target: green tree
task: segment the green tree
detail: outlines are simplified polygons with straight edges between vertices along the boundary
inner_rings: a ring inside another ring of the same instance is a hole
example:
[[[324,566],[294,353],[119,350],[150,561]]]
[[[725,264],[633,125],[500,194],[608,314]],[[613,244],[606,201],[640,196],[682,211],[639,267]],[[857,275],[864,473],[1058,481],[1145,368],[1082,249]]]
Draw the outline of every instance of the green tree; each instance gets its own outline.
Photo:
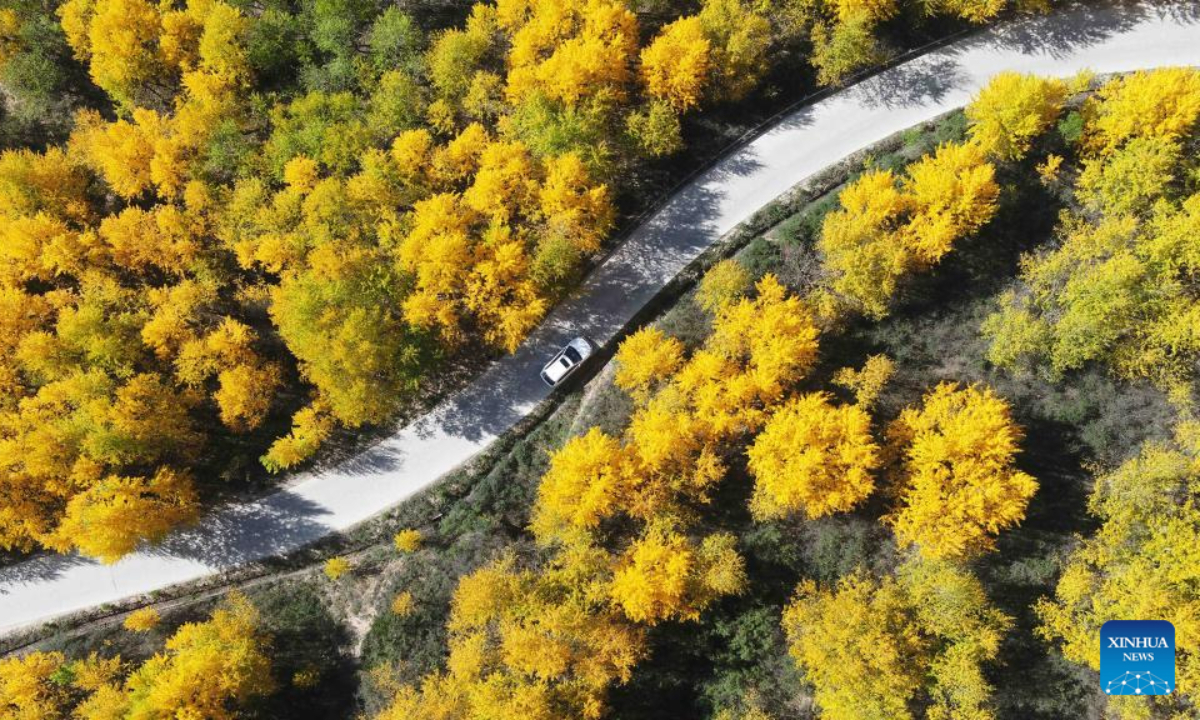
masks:
[[[352,427],[385,419],[400,399],[415,390],[422,376],[426,354],[424,337],[407,326],[396,310],[389,288],[396,288],[399,281],[380,272],[388,263],[366,254],[351,254],[327,265],[287,276],[272,295],[271,315],[288,347],[300,362],[301,374],[316,387],[319,396],[338,420]]]
[[[371,59],[377,71],[382,73],[396,69],[412,72],[418,69],[422,62],[421,54],[424,46],[424,38],[420,29],[409,15],[394,6],[389,6],[375,18],[370,28],[367,39]]]

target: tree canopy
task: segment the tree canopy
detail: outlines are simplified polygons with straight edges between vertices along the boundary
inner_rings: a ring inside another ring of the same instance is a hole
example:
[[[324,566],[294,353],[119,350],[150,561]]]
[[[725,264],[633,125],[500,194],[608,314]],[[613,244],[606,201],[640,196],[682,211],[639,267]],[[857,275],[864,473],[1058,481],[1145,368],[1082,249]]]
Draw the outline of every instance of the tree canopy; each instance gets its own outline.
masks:
[[[132,666],[116,656],[106,658],[94,653],[83,659],[70,661],[61,653],[34,651],[22,657],[10,656],[0,661],[0,709],[6,717],[52,720],[71,716],[80,720],[109,720],[113,718],[184,718],[199,717],[226,720],[242,717],[243,708],[274,690],[268,638],[259,629],[259,611],[241,594],[231,593],[206,621],[183,624],[166,641],[163,649],[139,665]],[[156,625],[159,616],[150,609],[154,618],[140,610],[130,615],[126,626],[137,631]]]
[[[943,383],[927,394],[920,408],[907,407],[888,429],[888,440],[903,457],[899,506],[891,518],[901,545],[916,544],[922,555],[931,558],[964,558],[992,549],[994,536],[1023,519],[1028,502],[1038,488],[1036,480],[1013,465],[1023,431],[1011,418],[1008,404],[987,388],[961,387]]]
[[[814,697],[822,717],[838,720],[914,717],[909,703],[919,698],[928,704],[927,718],[986,720],[995,716],[989,701],[992,689],[984,674],[984,665],[995,659],[1012,620],[991,605],[980,583],[968,570],[944,561],[911,559],[900,567],[895,575],[875,578],[861,568],[840,580],[834,587],[821,587],[809,580],[802,583],[784,613],[783,624],[788,637],[790,654],[814,687]]]

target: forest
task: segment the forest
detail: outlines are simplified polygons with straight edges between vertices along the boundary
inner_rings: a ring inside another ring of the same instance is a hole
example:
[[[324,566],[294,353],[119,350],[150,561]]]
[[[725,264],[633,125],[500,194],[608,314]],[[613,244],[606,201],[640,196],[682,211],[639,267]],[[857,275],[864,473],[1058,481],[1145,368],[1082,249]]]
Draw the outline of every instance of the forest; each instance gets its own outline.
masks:
[[[506,498],[468,498],[438,524],[400,529],[382,553],[412,565],[376,598],[380,603],[348,690],[331,643],[343,642],[322,596],[368,571],[371,559],[332,556],[304,588],[308,601],[228,594],[201,617],[172,625],[151,607],[128,614],[118,634],[163,638],[142,660],[126,661],[87,642],[0,660],[0,705],[21,718],[280,717],[280,708],[341,692],[346,703],[323,717],[480,719],[702,716],[733,720],[1046,717],[1191,718],[1196,710],[1189,695],[1096,698],[1080,687],[1098,667],[1098,625],[1111,616],[1169,618],[1177,629],[1177,684],[1186,689],[1197,678],[1197,457],[1200,441],[1194,403],[1196,238],[1200,222],[1194,158],[1200,131],[1200,71],[1167,69],[1105,79],[998,74],[965,110],[905,139],[904,151],[868,160],[849,182],[710,268],[693,292],[658,319],[623,340],[585,414],[531,442],[547,448],[497,470]],[[930,361],[960,342],[958,372]],[[1031,678],[1055,691],[1038,700],[1025,691]]]
[[[868,158],[836,191],[795,211],[709,270],[674,307],[621,341],[609,366],[538,428],[445,513],[396,526],[385,547],[329,558],[295,588],[233,590],[187,611],[137,609],[108,632],[0,658],[0,716],[28,719],[347,717],[463,720],[700,717],[722,720],[1091,718],[1180,720],[1198,715],[1186,692],[1151,699],[1098,696],[1098,626],[1109,617],[1154,617],[1175,623],[1179,688],[1200,682],[1200,529],[1195,365],[1200,349],[1200,164],[1200,71],[1169,68],[1108,78],[999,74],[960,112],[904,136],[902,150]],[[971,23],[1046,7],[963,1],[930,3],[709,0],[685,9],[607,0],[498,0],[430,20],[357,0],[267,4],[74,0],[55,6],[19,0],[0,10],[0,83],[6,92],[0,177],[0,546],[13,553],[75,550],[110,562],[196,518],[221,484],[304,465],[341,434],[385,424],[440,389],[434,379],[472,351],[512,352],[640,206],[632,196],[688,167],[690,137],[705,142],[704,119],[762,94],[776,67],[802,56],[813,83],[835,84],[880,61],[931,14]],[[354,650],[331,599],[355,593],[375,565],[401,568],[372,579],[374,606]]]
[[[110,562],[196,518],[209,499],[311,461],[324,443],[418,410],[477,359],[512,351],[611,240],[614,228],[688,168],[682,123],[705,107],[735,107],[751,98],[769,72],[802,57],[813,82],[836,83],[877,62],[941,16],[957,23],[984,22],[1007,9],[997,0],[951,0],[905,9],[894,1],[712,0],[679,10],[666,3],[632,7],[622,1],[513,0],[413,13],[373,0],[151,3],[146,0],[13,0],[0,9],[0,84],[4,89],[0,165],[0,298],[0,549],[75,551]]]

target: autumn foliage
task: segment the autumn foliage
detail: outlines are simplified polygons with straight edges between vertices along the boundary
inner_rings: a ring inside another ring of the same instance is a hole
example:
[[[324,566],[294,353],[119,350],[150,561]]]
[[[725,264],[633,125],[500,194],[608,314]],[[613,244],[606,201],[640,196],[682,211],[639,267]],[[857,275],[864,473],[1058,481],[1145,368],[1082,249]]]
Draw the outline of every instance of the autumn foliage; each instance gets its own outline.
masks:
[[[617,198],[644,159],[681,150],[685,114],[748,97],[784,50],[814,42],[813,63],[828,82],[884,55],[874,30],[902,10],[893,2],[703,0],[684,14],[639,13],[623,0],[501,0],[474,4],[459,23],[427,34],[401,9],[318,2],[265,10],[220,0],[66,0],[40,4],[22,1],[0,14],[0,79],[18,109],[47,106],[34,75],[57,62],[77,67],[91,106],[61,114],[62,139],[39,151],[11,149],[0,158],[0,548],[73,550],[111,561],[193,519],[200,510],[195,475],[236,477],[290,469],[309,461],[338,429],[381,423],[429,389],[431,375],[464,352],[511,353],[573,284],[615,226]],[[902,206],[830,235],[826,248],[837,294],[875,314],[898,272],[933,259],[987,218],[990,175],[969,151],[948,149],[904,186]],[[1004,3],[928,2],[929,12],[986,20]],[[714,274],[711,307],[741,294],[747,279]],[[868,240],[906,225],[901,251]],[[667,412],[665,397],[650,414]]]
[[[730,303],[718,312],[712,334],[703,347],[683,362],[680,342],[650,328],[628,338],[619,350],[617,383],[639,402],[624,439],[611,438],[596,428],[568,442],[554,457],[540,490],[533,528],[543,538],[567,537],[577,529],[590,529],[613,515],[624,514],[645,520],[678,511],[689,503],[705,501],[712,487],[724,475],[723,455],[730,442],[760,428],[789,385],[802,376],[815,359],[818,333],[802,303],[788,294],[771,275],[758,282],[756,296]]]
[[[986,320],[983,332],[991,338],[991,361],[1003,366],[1041,366],[1055,375],[1079,369],[1091,362],[1103,362],[1122,376],[1148,378],[1163,385],[1194,378],[1194,362],[1200,349],[1188,328],[1200,309],[1190,281],[1197,269],[1192,239],[1200,221],[1200,195],[1180,190],[1178,181],[1189,167],[1180,137],[1200,120],[1200,74],[1191,69],[1169,69],[1135,74],[1106,83],[1084,104],[1083,166],[1078,178],[1079,211],[1063,215],[1056,244],[1028,256],[1023,263],[1021,288],[1002,297],[998,311]]]
[[[1036,480],[1013,465],[1023,431],[1011,418],[1008,404],[987,388],[965,387],[942,383],[927,395],[920,408],[909,407],[889,426],[888,439],[903,456],[899,507],[891,518],[901,545],[916,544],[922,555],[931,558],[967,558],[992,548],[993,538],[1001,531],[1022,521],[1029,501],[1038,488]]]
[[[151,630],[157,626],[161,621],[161,617],[158,611],[152,607],[145,607],[137,610],[129,614],[123,622],[123,626],[128,630],[135,632],[146,632]]]
[[[656,329],[644,329],[626,339],[617,354],[617,384],[631,395],[637,408],[629,428],[620,438],[594,428],[567,441],[553,456],[540,485],[530,528],[550,556],[534,568],[508,554],[459,581],[449,622],[450,654],[446,671],[425,676],[419,684],[401,686],[381,719],[440,714],[447,718],[528,717],[602,717],[609,687],[629,680],[634,666],[646,653],[645,628],[667,622],[693,622],[716,600],[742,592],[747,581],[745,564],[732,533],[703,531],[694,520],[725,472],[725,459],[747,435],[761,427],[772,408],[815,361],[817,333],[806,307],[769,275],[746,298],[729,297],[716,311],[712,336],[688,357],[681,342]]]
[[[115,115],[80,109],[66,142],[41,152],[10,150],[0,155],[0,323],[0,546],[25,550],[41,546],[113,560],[195,518],[199,502],[190,473],[230,432],[273,473],[307,462],[335,429],[382,422],[422,390],[430,369],[467,348],[513,352],[599,249],[615,223],[613,169],[681,147],[680,116],[701,105],[744,98],[766,72],[773,37],[780,35],[763,6],[739,0],[706,0],[695,11],[647,32],[636,14],[621,1],[503,0],[475,5],[464,23],[424,37],[411,18],[394,8],[375,16],[319,4],[295,15],[279,8],[264,14],[218,0],[159,4],[136,0],[67,0],[38,21],[33,6],[5,11],[0,66],[17,65],[32,52],[20,34],[42,20],[58,25],[63,46],[115,106]],[[300,83],[285,74],[302,53],[310,64]],[[270,44],[303,26],[312,37]]]
[[[1019,160],[1029,151],[1031,143],[1048,129],[1061,115],[1069,88],[1064,81],[1010,72],[1003,72],[994,76],[965,109],[970,124],[969,135],[990,154],[1005,160]]]
[[[894,576],[875,578],[861,568],[840,580],[834,587],[821,587],[811,581],[802,582],[782,618],[792,657],[816,689],[814,697],[823,717],[833,720],[866,720],[880,717],[913,718],[909,703],[918,698],[927,698],[929,719],[969,718],[983,720],[994,717],[990,704],[991,687],[984,676],[984,664],[995,659],[1011,620],[991,606],[978,580],[963,568],[947,562],[913,559],[901,566]]]
[[[857,405],[835,405],[827,394],[814,393],[795,398],[776,411],[748,450],[749,467],[756,480],[751,509],[757,518],[776,518],[799,512],[810,518],[851,510],[873,492],[875,484],[872,473],[880,464],[879,450],[871,435],[871,417]]]
[[[915,6],[887,0],[709,0],[642,14],[623,0],[499,0],[472,5],[463,21],[425,35],[405,12],[319,3],[267,8],[222,1],[71,0],[45,5],[66,49],[112,106],[75,112],[59,143],[0,152],[0,548],[77,552],[111,562],[199,517],[197,481],[251,474],[248,457],[273,473],[304,464],[335,431],[386,422],[461,353],[513,353],[604,247],[643,159],[677,153],[694,130],[685,114],[748,97],[781,50],[805,49],[821,83],[837,84],[892,52],[882,41]],[[841,191],[815,242],[820,274],[810,295],[794,295],[771,273],[758,279],[738,260],[717,262],[688,301],[710,333],[700,342],[672,337],[666,322],[631,333],[616,350],[614,382],[630,409],[627,424],[576,430],[550,457],[528,516],[529,541],[472,567],[452,592],[444,663],[392,685],[379,719],[601,719],[662,634],[720,617],[703,631],[727,644],[739,672],[753,643],[784,642],[823,719],[989,720],[997,714],[988,677],[1012,621],[992,605],[969,565],[1024,519],[1039,483],[1018,467],[1022,432],[1007,401],[987,386],[942,383],[902,411],[885,387],[898,364],[883,355],[827,375],[817,358],[820,331],[840,332],[853,316],[886,317],[911,275],[932,270],[998,213],[1001,177],[1037,167],[1044,189],[1066,205],[1054,241],[1032,251],[983,328],[996,367],[1031,366],[1053,380],[1098,363],[1169,390],[1181,418],[1172,441],[1146,442],[1136,456],[1097,477],[1088,508],[1100,528],[1068,549],[1052,595],[1034,606],[1041,633],[1068,661],[1097,668],[1096,629],[1109,617],[1166,617],[1177,629],[1180,687],[1199,682],[1197,440],[1189,395],[1200,350],[1199,211],[1193,138],[1200,115],[1200,72],[1170,68],[1112,79],[1083,101],[1077,83],[1002,72],[966,107],[968,141],[944,143],[902,171],[870,167]],[[275,690],[269,637],[254,605],[235,593],[206,620],[182,625],[146,662],[38,651],[0,660],[0,716],[19,718],[231,718]],[[796,536],[804,575],[788,605],[763,608],[752,584],[772,533]],[[30,54],[28,2],[0,9],[0,85],[15,98],[25,91],[10,73]],[[822,557],[814,537],[834,526],[848,533],[870,524],[885,550],[860,567]],[[930,0],[918,11],[984,23],[1006,8],[1004,0]],[[414,587],[383,597],[384,615],[411,620],[431,609]],[[149,644],[164,621],[150,608],[128,614],[123,626]],[[421,532],[405,529],[392,542],[412,566],[426,560]],[[741,601],[771,621],[765,626],[722,624]],[[753,697],[715,717],[768,720]],[[321,566],[332,593],[353,564],[338,556]],[[303,668],[290,677],[294,689],[313,690],[320,674]],[[1177,694],[1154,707],[1181,717],[1193,709]],[[1116,701],[1109,710],[1132,720],[1147,711]],[[713,507],[739,492],[749,507]],[[735,535],[733,516],[754,528]]]
[[[230,720],[241,716],[241,708],[274,690],[268,640],[259,630],[259,612],[245,597],[233,592],[204,622],[184,624],[167,640],[164,649],[136,667],[123,663],[119,656],[105,658],[93,653],[85,659],[70,661],[59,652],[33,652],[23,657],[12,656],[0,661],[0,710],[8,717],[36,720],[55,720],[66,717],[91,720],[131,717],[141,718],[194,717]]]
[[[1200,570],[1195,551],[1200,532],[1200,510],[1196,508],[1198,429],[1193,420],[1179,425],[1171,442],[1147,442],[1136,456],[1097,478],[1088,505],[1089,512],[1101,523],[1099,531],[1072,552],[1051,598],[1043,598],[1035,608],[1041,620],[1040,635],[1059,645],[1065,658],[1098,671],[1101,651],[1094,640],[1104,622],[1115,617],[1155,617],[1173,622],[1176,641],[1176,688],[1192,688],[1200,672],[1200,622],[1196,610],[1200,602],[1195,582]],[[1122,718],[1135,718],[1145,711],[1144,704],[1127,703],[1118,707]],[[1182,701],[1178,694],[1156,699],[1163,708],[1178,707]],[[1194,697],[1194,693],[1183,689],[1186,696]]]
[[[880,62],[891,53],[878,31],[878,26],[900,15],[904,5],[894,0],[821,0],[817,2],[779,2],[779,8],[797,33],[807,33],[812,46],[809,62],[816,70],[821,84],[840,85],[862,70]],[[936,0],[922,4],[921,9],[925,15],[948,15],[978,24],[992,20],[1006,8],[1006,0]],[[1028,3],[1017,2],[1017,6],[1027,10]]]
[[[424,55],[418,36],[386,50],[407,62],[366,68],[361,87],[275,96],[266,110],[246,100],[266,77],[255,43],[276,15],[258,15],[219,1],[162,5],[135,0],[67,0],[57,11],[66,44],[119,110],[113,120],[91,110],[79,111],[67,143],[39,152],[12,149],[0,155],[0,348],[0,547],[74,549],[111,561],[197,517],[199,502],[191,474],[217,439],[239,433],[241,448],[261,448],[263,466],[275,472],[307,461],[336,427],[384,422],[400,402],[418,392],[429,367],[469,342],[511,352],[537,323],[613,226],[612,192],[594,176],[613,154],[590,143],[547,146],[539,127],[497,115],[588,106],[619,123],[636,91],[637,17],[616,3],[481,4],[465,27],[436,37]],[[372,33],[372,53],[384,52],[406,18],[393,12]],[[292,430],[272,439],[262,428],[281,412],[292,412]],[[19,26],[26,18],[9,12],[5,21]]]
[[[587,581],[595,558],[577,555],[564,558],[541,571],[522,570],[509,555],[463,578],[454,594],[449,622],[450,650],[445,671],[426,676],[418,686],[403,687],[378,720],[397,720],[418,717],[467,718],[511,717],[516,718],[603,717],[608,685],[629,680],[633,666],[645,654],[644,633],[621,619]]]
[[[630,620],[651,625],[666,619],[696,620],[703,608],[719,597],[739,592],[746,581],[742,560],[736,549],[736,538],[727,533],[708,535],[697,545],[676,531],[655,522],[625,552],[613,576],[611,594],[614,602]]]
[[[845,188],[839,196],[839,208],[825,217],[818,245],[829,277],[827,283],[833,304],[877,318],[884,316],[903,276],[935,266],[952,248],[955,242],[977,231],[995,214],[999,188],[994,179],[994,169],[979,144],[969,143],[941,145],[934,153],[909,166],[906,177],[898,179],[891,170],[871,170]]]

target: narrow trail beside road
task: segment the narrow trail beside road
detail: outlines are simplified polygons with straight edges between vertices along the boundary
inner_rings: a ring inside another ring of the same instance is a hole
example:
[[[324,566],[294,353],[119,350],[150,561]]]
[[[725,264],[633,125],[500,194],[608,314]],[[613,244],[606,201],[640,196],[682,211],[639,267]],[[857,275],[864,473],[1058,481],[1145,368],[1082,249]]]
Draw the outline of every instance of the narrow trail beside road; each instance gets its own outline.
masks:
[[[964,104],[994,74],[1007,69],[1063,77],[1084,69],[1105,73],[1174,65],[1200,65],[1200,2],[1145,2],[1116,5],[1093,4],[994,27],[889,69],[780,118],[775,125],[692,180],[641,225],[592,274],[577,292],[557,307],[516,353],[497,361],[475,381],[418,420],[337,467],[302,474],[285,488],[258,500],[217,510],[191,529],[176,533],[160,546],[139,551],[109,567],[78,556],[43,556],[0,569],[0,635],[77,611],[209,576],[265,557],[286,554],[334,532],[345,530],[394,506],[476,455],[529,413],[549,394],[537,375],[543,363],[570,338],[581,334],[605,345],[668,281],[718,239],[782,193],[859,149]]]

